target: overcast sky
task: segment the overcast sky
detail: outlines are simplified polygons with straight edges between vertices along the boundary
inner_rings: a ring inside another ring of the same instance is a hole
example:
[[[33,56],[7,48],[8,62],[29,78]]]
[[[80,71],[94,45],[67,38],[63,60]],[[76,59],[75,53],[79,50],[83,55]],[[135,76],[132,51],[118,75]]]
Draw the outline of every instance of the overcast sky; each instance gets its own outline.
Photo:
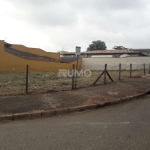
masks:
[[[0,0],[0,39],[13,44],[21,44],[30,47],[35,47],[43,49],[47,51],[52,51],[56,52],[60,50],[64,49],[68,51],[74,51],[76,46],[81,46],[82,51],[85,51],[90,43],[95,40],[101,40],[105,42],[107,49],[112,49],[114,45],[124,46],[128,48],[150,48],[150,0]]]

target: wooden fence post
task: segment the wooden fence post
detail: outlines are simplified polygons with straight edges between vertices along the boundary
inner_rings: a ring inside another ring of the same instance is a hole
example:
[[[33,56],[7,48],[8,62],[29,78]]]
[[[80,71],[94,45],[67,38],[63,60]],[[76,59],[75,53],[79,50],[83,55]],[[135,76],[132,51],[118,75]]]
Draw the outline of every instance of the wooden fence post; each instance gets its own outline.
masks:
[[[121,78],[121,62],[119,65],[119,81]]]
[[[144,76],[146,72],[145,63],[143,64],[144,70]]]
[[[132,64],[130,64],[130,78],[132,78]]]
[[[72,67],[72,89],[74,89],[74,83],[75,71],[75,64],[73,64]]]
[[[79,55],[77,55],[76,65],[75,74],[75,84],[74,85],[76,86],[74,86],[76,90],[77,83],[77,79],[78,73],[77,75],[78,67],[78,61]]]
[[[28,94],[28,65],[26,65],[26,94]]]
[[[104,73],[104,84],[106,84],[106,74],[107,68],[107,64],[105,64]]]

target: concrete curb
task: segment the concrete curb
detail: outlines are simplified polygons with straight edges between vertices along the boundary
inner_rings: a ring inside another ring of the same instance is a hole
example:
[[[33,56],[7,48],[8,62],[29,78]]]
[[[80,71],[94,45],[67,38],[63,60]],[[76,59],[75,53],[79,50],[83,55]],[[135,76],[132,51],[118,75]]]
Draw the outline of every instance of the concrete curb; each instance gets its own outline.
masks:
[[[0,121],[11,121],[20,120],[33,119],[38,118],[49,117],[65,114],[76,112],[79,112],[91,109],[99,108],[107,106],[114,105],[124,102],[125,102],[136,99],[141,98],[145,96],[150,93],[150,89],[149,91],[147,91],[141,94],[137,95],[130,96],[123,98],[115,100],[115,101],[103,103],[102,104],[98,104],[86,105],[74,107],[62,109],[51,110],[43,111],[45,110],[35,112],[27,113],[21,113],[10,115],[6,115],[0,116]]]

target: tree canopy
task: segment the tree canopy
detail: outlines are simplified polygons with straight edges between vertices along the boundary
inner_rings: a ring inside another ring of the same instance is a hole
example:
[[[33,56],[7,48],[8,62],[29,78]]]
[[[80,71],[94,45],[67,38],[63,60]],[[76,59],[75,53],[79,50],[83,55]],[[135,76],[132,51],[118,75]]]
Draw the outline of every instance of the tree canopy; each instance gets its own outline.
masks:
[[[98,40],[97,41],[93,41],[92,44],[91,43],[87,49],[87,51],[101,50],[106,50],[107,48],[105,44],[105,42]]]

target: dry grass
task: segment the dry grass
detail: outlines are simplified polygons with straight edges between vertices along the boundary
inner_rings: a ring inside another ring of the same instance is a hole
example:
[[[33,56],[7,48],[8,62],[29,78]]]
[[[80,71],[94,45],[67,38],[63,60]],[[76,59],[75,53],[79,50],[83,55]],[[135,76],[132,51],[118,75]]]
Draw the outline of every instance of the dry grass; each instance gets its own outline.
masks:
[[[98,77],[102,72],[103,71],[92,71],[92,73],[90,77],[78,77],[78,81],[77,83],[78,87],[86,87],[93,84],[93,83]],[[115,70],[110,70],[108,71],[110,75],[114,81],[118,81],[119,79],[119,71]],[[144,75],[144,71],[142,70],[135,70],[137,71],[132,71],[132,77],[135,78],[140,77]],[[121,79],[127,78],[130,77],[130,71],[128,70],[122,70],[121,73]],[[97,83],[98,84],[104,84],[104,76],[102,76]],[[109,78],[108,79],[108,75],[106,79],[107,83],[111,82]],[[148,74],[148,70],[146,70],[146,74]]]
[[[58,73],[54,72],[31,72],[33,73],[29,73],[29,93],[39,93],[55,91],[68,90],[72,89],[71,88],[72,82],[72,78],[70,77],[58,77]],[[25,94],[26,84],[26,74],[24,73],[0,73],[0,95],[6,95]],[[86,87],[93,84],[93,83],[102,72],[103,71],[92,71],[91,76],[87,77],[83,76],[84,77],[78,77],[77,80],[77,87]],[[118,81],[119,75],[118,71],[108,71],[114,81]],[[132,74],[133,77],[140,77],[145,74],[143,70],[136,70],[138,71],[133,71]],[[126,70],[121,72],[121,77],[122,79],[128,77],[129,77],[130,73]],[[100,80],[96,83],[99,84],[103,84],[104,82],[104,77],[102,76]],[[107,82],[111,82],[110,81],[107,76]],[[146,74],[148,74],[148,71],[146,71]]]

